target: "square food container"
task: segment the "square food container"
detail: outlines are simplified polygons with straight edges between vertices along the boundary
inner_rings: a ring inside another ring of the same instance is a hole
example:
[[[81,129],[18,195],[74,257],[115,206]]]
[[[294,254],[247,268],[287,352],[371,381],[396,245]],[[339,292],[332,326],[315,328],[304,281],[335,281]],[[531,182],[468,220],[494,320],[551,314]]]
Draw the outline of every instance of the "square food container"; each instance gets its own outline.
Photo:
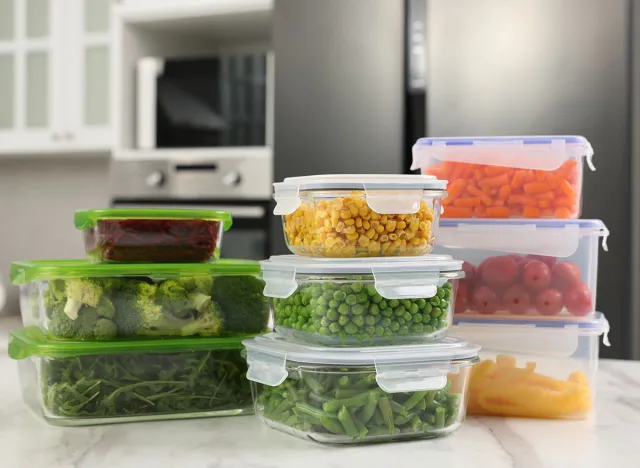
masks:
[[[362,257],[413,256],[427,254],[434,246],[433,228],[438,222],[442,198],[446,196],[446,181],[441,181],[432,176],[406,175],[317,175],[313,176],[286,178],[282,183],[274,183],[276,206],[273,213],[282,216],[286,244],[291,252],[298,255],[320,257]]]
[[[125,340],[101,342],[60,341],[48,339],[39,327],[29,327],[11,333],[9,343],[9,356],[17,361],[24,402],[49,423],[62,426],[75,426],[155,420],[238,415],[253,413],[250,385],[246,378],[247,366],[242,354],[242,337],[169,339],[161,340]]]
[[[12,263],[11,282],[20,286],[20,301],[23,324],[40,326],[51,338],[81,340],[103,340],[126,337],[144,337],[157,338],[187,336],[221,336],[254,334],[266,331],[269,319],[268,300],[263,296],[264,282],[259,278],[260,270],[258,262],[239,260],[221,260],[215,263],[174,264],[95,264],[81,260],[45,260]]]
[[[269,334],[244,341],[248,366],[247,377],[251,382],[256,414],[268,425],[276,429],[321,443],[338,444],[352,444],[435,437],[448,434],[459,428],[465,418],[470,372],[477,359],[479,347],[458,339],[446,338],[437,343],[377,348],[336,348],[316,347],[289,341],[277,334]]]
[[[595,170],[592,162],[593,150],[589,142],[582,136],[517,136],[511,137],[424,138],[418,140],[413,148],[412,170],[419,169],[425,174],[436,175],[439,179],[448,180],[448,197],[443,200],[444,210],[442,218],[576,218],[580,217],[584,158],[591,170]]]
[[[486,317],[505,317],[529,319],[533,316],[550,320],[591,319],[595,312],[599,244],[602,237],[603,248],[607,251],[606,240],[609,232],[601,220],[453,220],[443,219],[436,231],[441,242],[435,250],[441,254],[449,254],[465,262],[463,268],[467,276],[458,285],[455,314],[470,315],[482,315]]]
[[[608,336],[609,325],[603,314],[599,313],[591,320],[580,322],[563,321],[551,322],[532,319],[525,322],[505,319],[499,321],[474,318],[456,318],[451,334],[456,337],[471,341],[481,346],[480,362],[474,366],[471,377],[468,414],[544,418],[557,418],[580,419],[588,416],[594,405],[595,381],[598,363],[599,337],[604,334],[604,344],[609,346]]]
[[[432,341],[445,337],[451,324],[458,280],[463,277],[462,263],[447,256],[439,256],[351,259],[333,259],[309,258],[288,255],[272,257],[261,264],[265,285],[264,294],[271,299],[276,330],[283,335],[311,343],[332,346],[379,345],[418,341]]]
[[[209,210],[155,209],[151,208],[139,209],[97,209],[75,211],[75,227],[83,232],[86,253],[93,262],[154,263],[173,263],[207,262],[219,258],[222,234],[231,227],[231,216],[229,212]]]

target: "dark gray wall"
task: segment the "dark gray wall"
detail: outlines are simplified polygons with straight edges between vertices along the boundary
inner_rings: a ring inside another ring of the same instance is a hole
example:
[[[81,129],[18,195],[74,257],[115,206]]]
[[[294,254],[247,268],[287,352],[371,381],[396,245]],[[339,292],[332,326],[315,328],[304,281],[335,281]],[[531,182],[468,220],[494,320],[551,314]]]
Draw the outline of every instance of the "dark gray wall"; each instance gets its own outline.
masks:
[[[403,147],[403,44],[404,0],[275,0],[273,38],[275,57],[275,134],[274,141],[275,181],[281,181],[284,177],[329,173],[400,173],[404,171]],[[286,253],[279,222],[275,224],[273,253]]]

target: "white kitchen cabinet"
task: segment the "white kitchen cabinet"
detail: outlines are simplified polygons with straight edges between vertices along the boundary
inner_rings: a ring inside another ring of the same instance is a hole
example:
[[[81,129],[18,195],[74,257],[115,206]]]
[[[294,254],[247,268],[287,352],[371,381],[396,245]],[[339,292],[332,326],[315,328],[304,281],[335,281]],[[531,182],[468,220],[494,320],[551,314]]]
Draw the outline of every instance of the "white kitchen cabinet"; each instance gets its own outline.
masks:
[[[109,65],[110,27],[110,0],[0,0],[0,154],[88,152],[108,151],[111,146],[111,127]]]

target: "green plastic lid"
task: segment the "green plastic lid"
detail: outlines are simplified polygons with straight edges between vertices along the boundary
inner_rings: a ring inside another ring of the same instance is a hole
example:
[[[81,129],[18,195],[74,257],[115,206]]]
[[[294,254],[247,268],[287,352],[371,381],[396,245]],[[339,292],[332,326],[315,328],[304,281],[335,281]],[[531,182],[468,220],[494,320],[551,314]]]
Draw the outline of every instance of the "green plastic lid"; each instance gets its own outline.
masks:
[[[95,227],[97,222],[102,219],[198,219],[223,222],[225,232],[231,227],[232,223],[231,213],[226,211],[187,209],[134,208],[122,209],[101,209],[79,210],[75,212],[74,220],[76,228],[81,230],[91,227]]]
[[[42,260],[13,262],[11,266],[10,279],[12,284],[17,285],[24,284],[32,281],[89,277],[153,276],[171,277],[198,276],[224,276],[257,275],[261,272],[259,263],[251,260],[241,260],[221,259],[213,263],[172,263],[166,264],[144,263],[137,264],[117,263],[91,263],[86,260],[78,259],[74,260]]]
[[[243,349],[242,341],[249,336],[217,337],[207,337],[131,340],[91,341],[84,341],[56,340],[48,338],[38,326],[30,326],[10,333],[8,349],[8,354],[12,359],[19,360],[34,356],[44,357],[63,358],[92,355],[154,353],[173,353],[197,351]]]

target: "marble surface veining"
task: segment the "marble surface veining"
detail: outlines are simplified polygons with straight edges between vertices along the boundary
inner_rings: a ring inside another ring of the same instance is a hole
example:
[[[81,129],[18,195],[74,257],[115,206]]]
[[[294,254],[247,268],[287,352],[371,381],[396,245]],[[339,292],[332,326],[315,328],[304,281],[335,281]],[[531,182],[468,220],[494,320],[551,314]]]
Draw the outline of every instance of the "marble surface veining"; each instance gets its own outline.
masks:
[[[163,468],[168,467],[191,468],[312,468],[399,467],[478,468],[588,468],[592,467],[621,468],[640,468],[640,362],[601,360],[597,383],[597,408],[594,416],[585,421],[562,421],[469,417],[460,430],[445,438],[365,446],[333,447],[306,441],[269,429],[253,416],[128,424],[75,428],[53,427],[36,418],[22,402],[15,363],[6,354],[8,329],[19,327],[18,319],[0,319],[0,468]]]

